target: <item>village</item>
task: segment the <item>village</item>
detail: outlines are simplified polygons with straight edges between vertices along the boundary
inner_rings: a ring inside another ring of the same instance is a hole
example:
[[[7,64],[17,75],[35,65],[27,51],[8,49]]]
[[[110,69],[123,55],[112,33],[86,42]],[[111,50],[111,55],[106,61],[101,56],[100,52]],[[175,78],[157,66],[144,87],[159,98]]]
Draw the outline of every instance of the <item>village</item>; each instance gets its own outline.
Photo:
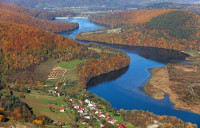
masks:
[[[133,125],[125,121],[118,111],[114,108],[111,107],[110,103],[99,97],[88,92],[85,87],[82,87],[79,82],[79,77],[77,73],[77,65],[85,61],[86,60],[73,60],[68,62],[62,61],[56,64],[49,73],[45,82],[45,84],[39,84],[37,88],[29,91],[24,93],[22,97],[20,92],[15,91],[13,95],[21,97],[21,101],[26,103],[32,108],[33,112],[37,114],[41,114],[47,116],[53,120],[55,120],[53,124],[62,127],[75,127],[82,128],[89,127],[93,128],[97,127],[98,128],[103,127],[108,128],[106,127],[123,128],[134,128]],[[47,126],[50,127],[52,126]]]
[[[82,96],[85,97],[87,97],[87,95],[81,94],[82,95],[78,98],[82,99],[80,100],[76,98],[70,97],[69,96],[66,100],[65,98],[66,105],[62,105],[59,109],[60,114],[61,113],[65,113],[65,112],[70,110],[73,113],[78,114],[78,118],[80,118],[81,119],[77,119],[82,126],[85,126],[92,125],[87,123],[90,122],[91,119],[93,123],[96,122],[95,124],[99,124],[95,126],[98,127],[104,127],[104,124],[108,123],[119,128],[126,128],[127,124],[119,121],[114,117],[118,117],[119,116],[115,113],[118,113],[111,110],[113,109],[108,109],[103,105],[100,104],[101,101],[93,102],[95,101],[90,100],[90,98],[82,98]],[[51,94],[57,97],[60,97],[60,94],[55,91],[59,88],[57,87],[56,86],[53,92],[50,91]],[[49,107],[52,112],[55,112],[57,108],[54,108],[53,105]],[[116,114],[117,116],[113,116]]]

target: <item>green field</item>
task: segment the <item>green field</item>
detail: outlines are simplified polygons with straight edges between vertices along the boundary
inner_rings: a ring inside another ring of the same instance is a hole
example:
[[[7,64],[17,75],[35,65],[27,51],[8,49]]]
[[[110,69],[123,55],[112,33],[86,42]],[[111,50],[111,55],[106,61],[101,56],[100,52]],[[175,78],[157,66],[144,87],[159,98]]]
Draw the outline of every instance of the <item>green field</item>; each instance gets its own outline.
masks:
[[[89,50],[93,50],[99,53],[101,53],[101,49],[93,47],[88,47]]]
[[[56,97],[48,95],[48,94],[33,90],[32,93],[28,94],[30,93],[25,94],[25,99],[26,99],[33,102],[27,104],[32,108],[33,112],[37,115],[45,115],[56,121],[58,121],[65,122],[70,124],[72,119],[75,117],[71,114],[71,111],[67,108],[66,112],[62,113],[58,111],[60,110],[57,108],[55,108],[55,112],[52,112],[49,107],[48,104],[56,104],[56,105],[61,107],[63,105],[64,107],[67,103],[64,101],[64,97]],[[37,102],[41,103],[41,105],[36,104],[36,103]],[[35,102],[33,101],[37,101]]]
[[[83,63],[85,60],[85,59],[82,60],[78,59],[74,59],[76,60],[66,61],[62,61],[56,64],[56,66],[61,67],[67,69],[72,69],[78,65],[79,64]]]

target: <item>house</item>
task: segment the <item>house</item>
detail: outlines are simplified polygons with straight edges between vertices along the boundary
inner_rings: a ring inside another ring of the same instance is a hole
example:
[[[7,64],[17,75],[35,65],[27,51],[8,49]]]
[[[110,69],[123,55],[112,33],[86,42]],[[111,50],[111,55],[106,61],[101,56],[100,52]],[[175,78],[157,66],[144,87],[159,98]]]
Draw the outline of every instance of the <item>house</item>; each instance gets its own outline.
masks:
[[[88,103],[89,105],[90,101],[91,100],[86,99],[85,98],[85,103]]]
[[[67,85],[65,81],[63,84],[63,86],[66,86]]]
[[[89,103],[88,106],[89,107],[93,107],[93,104]]]
[[[97,116],[105,118],[105,115],[104,115],[101,113]]]
[[[95,114],[98,114],[100,112],[96,111],[95,110]]]
[[[112,119],[108,119],[108,123],[114,124],[116,122]]]
[[[90,117],[91,116],[87,115],[83,117],[86,119],[90,119]]]
[[[71,98],[70,97],[68,101],[71,102],[74,100]]]
[[[55,87],[55,90],[59,89],[57,88],[59,87]]]
[[[82,121],[79,122],[82,124],[86,124],[86,122]]]
[[[121,124],[119,125],[118,123],[117,127],[120,128],[126,128],[125,124]]]
[[[64,112],[65,111],[64,108],[60,108],[60,112]]]
[[[85,109],[84,105],[83,107],[82,105],[80,109],[84,111]]]
[[[83,113],[83,110],[79,109],[78,108],[78,113]]]
[[[79,109],[79,106],[76,104],[75,104],[72,106],[76,109]]]

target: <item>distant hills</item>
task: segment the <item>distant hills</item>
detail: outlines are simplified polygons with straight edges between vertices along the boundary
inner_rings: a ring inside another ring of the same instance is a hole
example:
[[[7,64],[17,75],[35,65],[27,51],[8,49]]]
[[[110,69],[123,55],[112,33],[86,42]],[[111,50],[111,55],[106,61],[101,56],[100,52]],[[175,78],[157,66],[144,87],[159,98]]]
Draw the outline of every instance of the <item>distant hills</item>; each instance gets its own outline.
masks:
[[[178,3],[164,2],[159,2],[161,3],[157,3],[149,4],[143,7],[145,9],[170,9],[168,8],[173,9],[180,9],[187,10],[193,12],[194,12],[200,15],[200,3],[196,4],[182,4]]]
[[[109,29],[103,31],[95,32],[91,34],[84,33],[79,35],[75,38],[82,40],[86,40],[116,44],[134,45],[139,46],[144,46],[157,47],[171,49],[180,50],[184,50],[191,49],[200,50],[200,17],[196,14],[190,12],[178,10],[170,9],[155,9],[153,10],[147,10],[125,11],[118,12],[111,14],[106,15],[99,17],[95,17],[91,18],[92,21],[100,24],[108,26]]]
[[[140,7],[145,5],[150,4],[162,2],[170,2],[184,4],[195,4],[199,3],[199,0],[175,0],[177,1],[171,0],[139,0],[141,1],[135,0],[0,0],[1,2],[5,2],[14,4],[25,7],[32,8],[42,9],[47,8],[55,8],[74,7],[79,7],[94,8],[92,9],[98,8],[102,8],[100,9],[106,8],[110,9],[128,7],[133,7],[140,6]]]

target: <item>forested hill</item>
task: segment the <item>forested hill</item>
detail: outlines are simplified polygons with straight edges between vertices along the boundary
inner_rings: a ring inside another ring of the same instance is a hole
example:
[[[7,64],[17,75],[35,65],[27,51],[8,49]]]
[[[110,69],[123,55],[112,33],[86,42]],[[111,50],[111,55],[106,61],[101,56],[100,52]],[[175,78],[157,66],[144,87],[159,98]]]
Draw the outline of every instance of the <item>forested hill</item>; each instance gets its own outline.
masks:
[[[18,13],[3,9],[0,9],[0,20],[4,21],[11,22],[19,24],[25,24],[32,27],[36,27],[42,29],[40,30],[45,30],[53,32],[60,32],[72,30],[78,27],[78,24],[74,23],[65,23],[60,22],[48,21],[37,19],[33,17],[23,14]]]
[[[15,71],[21,71],[31,67],[32,66],[46,61],[50,59],[60,58],[63,60],[70,60],[79,57],[83,57],[87,55],[88,57],[88,52],[87,47],[84,46],[71,39],[63,37],[62,36],[45,31],[41,31],[40,29],[30,27],[25,25],[21,25],[12,23],[8,23],[3,21],[0,21],[0,60],[1,64],[0,67],[1,83],[4,82],[9,83],[6,78],[10,74],[14,74]],[[25,81],[25,76],[24,79]]]
[[[42,29],[40,30],[45,30],[53,32],[60,32],[72,30],[77,28],[78,26],[78,24],[76,23],[70,23],[64,22],[66,23],[59,22],[58,24],[58,22],[43,20],[40,19],[47,19],[49,18],[52,19],[52,13],[43,13],[38,11],[32,10],[31,10],[13,5],[9,4],[3,3],[0,2],[0,20],[7,21],[7,22],[11,22],[19,24],[25,24],[32,27],[36,27]],[[38,18],[35,18],[36,14]]]
[[[145,10],[127,11],[120,11],[113,14],[111,14],[95,17],[91,19],[93,22],[104,25],[110,26],[112,28],[120,27],[124,26],[128,26],[133,27],[133,25],[140,24],[145,24],[151,20],[153,18],[166,13],[173,11],[172,9],[165,9],[161,10]]]
[[[77,39],[104,42],[118,44],[134,45],[141,46],[145,46],[165,48],[169,49],[182,50],[186,50],[191,49],[200,50],[200,17],[196,14],[190,12],[178,10],[168,9],[163,9],[159,10],[143,10],[129,11],[117,12],[113,14],[105,15],[101,17],[95,17],[91,19],[93,21],[99,24],[103,24],[104,25],[109,26],[110,29],[104,30],[104,32],[95,32],[91,34],[84,33],[77,36]]]

